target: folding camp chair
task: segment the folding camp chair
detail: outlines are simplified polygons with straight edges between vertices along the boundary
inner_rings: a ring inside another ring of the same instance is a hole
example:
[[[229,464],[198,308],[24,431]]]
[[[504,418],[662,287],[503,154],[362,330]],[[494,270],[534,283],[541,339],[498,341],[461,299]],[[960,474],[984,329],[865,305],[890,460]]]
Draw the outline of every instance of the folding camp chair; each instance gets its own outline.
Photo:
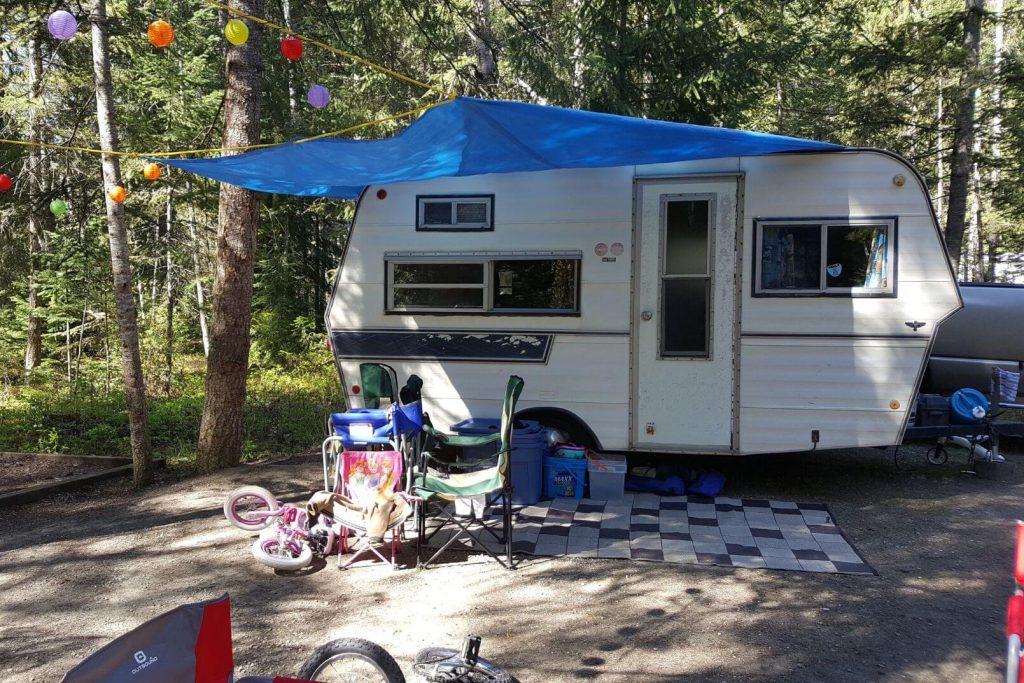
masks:
[[[412,510],[405,500],[396,499],[402,492],[404,456],[398,451],[345,451],[340,454],[340,492],[366,511],[377,509],[381,515],[380,528],[372,529],[368,527],[367,514],[356,514],[351,509],[335,507],[335,520],[355,534],[352,539],[342,530],[338,547],[338,568],[348,567],[361,555],[370,553],[395,567],[397,551],[405,522]],[[376,547],[390,531],[391,556],[389,561]],[[342,563],[342,555],[350,550],[354,553],[346,562]]]
[[[466,540],[483,550],[507,569],[514,568],[512,555],[511,472],[510,455],[515,406],[524,386],[523,378],[511,375],[505,389],[500,433],[481,436],[461,436],[439,433],[426,424],[423,430],[439,444],[457,449],[500,443],[497,453],[481,459],[445,463],[426,451],[422,454],[418,475],[413,479],[412,493],[423,499],[417,506],[417,558],[419,566],[426,567],[457,541]],[[422,561],[422,552],[428,542],[443,530],[452,530],[452,536],[426,561]],[[499,495],[501,508],[501,534],[497,533],[487,515],[488,508],[498,502]],[[495,554],[485,543],[485,533],[504,546],[504,559]],[[440,523],[427,534],[426,517],[432,512]],[[457,512],[455,502],[468,501],[469,512],[465,516]],[[482,510],[473,501],[481,496],[485,499]]]
[[[230,598],[226,595],[212,600],[180,606],[150,620],[99,649],[67,673],[61,683],[231,683],[282,683],[296,679],[261,677],[234,678],[230,608]]]
[[[1005,409],[1024,409],[1024,400],[1018,396],[1022,372],[1012,372],[997,368],[992,368],[992,375],[991,390],[993,404]]]

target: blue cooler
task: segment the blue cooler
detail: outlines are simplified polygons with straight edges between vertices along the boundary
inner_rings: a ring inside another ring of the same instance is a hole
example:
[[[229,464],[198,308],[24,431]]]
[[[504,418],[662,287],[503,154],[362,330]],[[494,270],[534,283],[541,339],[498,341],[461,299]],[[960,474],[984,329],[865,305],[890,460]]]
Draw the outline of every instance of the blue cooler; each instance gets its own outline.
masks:
[[[389,444],[390,429],[387,428],[389,423],[386,410],[358,408],[339,413],[332,413],[330,417],[332,430],[335,435],[341,437],[346,448],[367,444],[384,445]],[[362,429],[358,430],[360,435],[353,436],[351,430],[354,425],[362,425]],[[373,436],[363,435],[367,432],[371,432]]]
[[[542,492],[543,470],[543,458],[547,449],[547,432],[539,422],[528,420],[516,420],[513,429],[511,459],[511,465],[513,493],[511,502],[515,505],[530,505],[540,500]],[[469,418],[451,426],[451,431],[462,436],[480,436],[499,433],[501,424],[500,418]],[[468,459],[482,459],[497,452],[501,442],[486,445],[466,448],[464,451]]]

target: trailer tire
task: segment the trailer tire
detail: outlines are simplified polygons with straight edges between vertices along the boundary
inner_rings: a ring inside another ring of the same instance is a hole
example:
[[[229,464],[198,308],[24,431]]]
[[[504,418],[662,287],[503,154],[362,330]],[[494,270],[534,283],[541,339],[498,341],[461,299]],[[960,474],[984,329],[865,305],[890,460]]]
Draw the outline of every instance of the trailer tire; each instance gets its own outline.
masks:
[[[565,411],[553,409],[533,408],[518,412],[515,418],[522,419],[536,420],[546,427],[558,430],[566,434],[570,443],[596,450],[600,450],[600,444],[591,430],[584,422],[574,415]]]
[[[927,450],[926,454],[926,458],[929,463],[936,466],[940,466],[946,463],[948,459],[948,453],[942,445],[938,445]]]

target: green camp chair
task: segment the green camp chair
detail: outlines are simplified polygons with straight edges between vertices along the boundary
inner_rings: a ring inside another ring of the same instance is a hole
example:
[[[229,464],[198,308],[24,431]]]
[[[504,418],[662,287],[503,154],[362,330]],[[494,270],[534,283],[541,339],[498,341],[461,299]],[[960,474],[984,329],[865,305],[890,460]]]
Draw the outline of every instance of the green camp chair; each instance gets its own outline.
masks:
[[[392,367],[381,363],[363,363],[359,366],[364,408],[381,409],[381,399],[388,399],[391,405],[397,403],[398,385],[396,372]]]
[[[515,407],[524,385],[523,379],[514,375],[509,378],[505,392],[499,433],[481,436],[463,436],[443,434],[424,424],[424,430],[439,445],[458,449],[500,443],[498,452],[477,460],[460,459],[453,463],[445,463],[425,451],[422,455],[418,474],[413,482],[412,494],[424,500],[418,504],[417,527],[417,559],[419,567],[427,567],[455,542],[464,539],[479,547],[507,569],[514,569],[512,554],[511,469],[510,455]],[[422,552],[428,541],[443,529],[453,529],[454,533],[428,560],[422,561]],[[486,520],[486,510],[497,501],[500,496],[502,526],[500,534],[496,532],[492,520]],[[495,554],[482,540],[485,532],[504,545],[505,559]],[[470,509],[468,516],[454,514],[454,502],[466,498]],[[486,504],[478,517],[472,499],[483,494]],[[439,525],[427,535],[426,518],[431,515],[439,519]]]

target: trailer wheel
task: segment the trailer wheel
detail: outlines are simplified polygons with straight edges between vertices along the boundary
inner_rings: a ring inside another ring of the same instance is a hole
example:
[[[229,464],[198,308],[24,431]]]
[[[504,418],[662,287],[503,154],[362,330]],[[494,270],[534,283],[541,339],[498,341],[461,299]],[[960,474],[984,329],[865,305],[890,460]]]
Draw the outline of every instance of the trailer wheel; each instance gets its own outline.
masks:
[[[948,453],[942,445],[937,445],[934,447],[929,449],[926,453],[926,459],[930,464],[938,466],[945,464],[948,459]]]
[[[600,446],[595,436],[588,426],[573,414],[564,411],[548,409],[535,409],[523,410],[516,414],[516,419],[525,419],[536,420],[546,427],[555,429],[564,433],[568,436],[570,443],[580,445],[590,449],[599,450]]]

